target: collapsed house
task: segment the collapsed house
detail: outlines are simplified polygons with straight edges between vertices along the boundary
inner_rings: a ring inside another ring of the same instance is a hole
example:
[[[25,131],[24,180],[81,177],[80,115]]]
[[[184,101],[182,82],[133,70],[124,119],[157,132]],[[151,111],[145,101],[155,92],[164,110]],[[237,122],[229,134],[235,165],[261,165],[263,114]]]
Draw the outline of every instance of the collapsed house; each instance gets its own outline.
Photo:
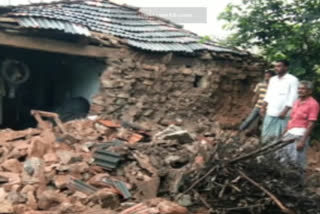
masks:
[[[110,1],[81,0],[79,1],[65,1],[14,7],[1,7],[0,23],[1,69],[3,78],[2,127],[24,128],[32,125],[30,113],[31,109],[49,110],[53,111],[60,108],[70,118],[77,117],[78,110],[82,115],[87,111],[86,102],[90,102],[91,113],[128,121],[153,121],[159,124],[182,123],[187,126],[195,127],[196,123],[209,124],[213,121],[219,121],[228,127],[236,125],[248,110],[248,96],[250,87],[259,80],[263,66],[262,61],[246,52],[220,46],[211,41],[207,41],[176,24],[164,19],[143,14],[138,8],[117,4]]]
[[[296,184],[299,176],[294,169],[286,169],[276,161],[264,161],[274,159],[271,154],[284,145],[277,143],[258,148],[259,138],[239,136],[236,131],[221,129],[221,125],[228,127],[234,127],[250,107],[249,103],[251,86],[258,81],[264,65],[260,60],[243,51],[222,47],[210,41],[204,41],[196,35],[169,21],[143,14],[136,8],[101,0],[70,1],[1,8],[0,25],[1,66],[2,126],[16,129],[32,126],[31,113],[37,123],[37,127],[19,131],[8,129],[0,130],[0,213],[15,214],[69,214],[73,213],[88,214],[144,214],[271,213],[318,214],[320,209],[319,200],[320,191],[319,175],[315,174],[303,191]],[[91,116],[86,119],[74,120],[64,123],[58,119],[68,120],[87,115],[90,107]],[[55,122],[55,126],[41,117],[48,117]],[[58,113],[40,111],[35,110],[52,110]]]

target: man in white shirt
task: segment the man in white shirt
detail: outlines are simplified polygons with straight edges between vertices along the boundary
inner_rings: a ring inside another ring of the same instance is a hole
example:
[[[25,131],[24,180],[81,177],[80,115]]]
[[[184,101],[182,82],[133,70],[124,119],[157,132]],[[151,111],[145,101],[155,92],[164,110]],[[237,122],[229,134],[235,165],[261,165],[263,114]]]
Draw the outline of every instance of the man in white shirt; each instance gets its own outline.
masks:
[[[289,62],[285,60],[280,60],[275,63],[275,70],[277,75],[271,78],[269,83],[267,92],[264,100],[265,102],[261,109],[261,115],[265,115],[262,131],[262,142],[265,143],[270,141],[281,136],[283,132],[286,128],[289,120],[290,110],[298,97],[298,87],[299,83],[298,79],[294,76],[288,73]]]

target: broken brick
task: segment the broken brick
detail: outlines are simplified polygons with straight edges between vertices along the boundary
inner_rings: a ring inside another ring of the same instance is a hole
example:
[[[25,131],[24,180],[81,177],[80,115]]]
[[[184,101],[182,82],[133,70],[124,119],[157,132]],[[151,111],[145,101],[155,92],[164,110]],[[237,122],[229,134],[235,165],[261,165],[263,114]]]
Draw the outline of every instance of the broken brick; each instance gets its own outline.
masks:
[[[59,189],[62,189],[67,188],[68,184],[69,184],[71,179],[70,175],[57,175],[53,178],[53,182],[55,186]]]
[[[74,152],[65,150],[58,150],[56,153],[56,154],[60,160],[61,163],[64,164],[68,164],[71,160],[72,158],[76,156],[76,154]]]
[[[121,212],[120,214],[127,214],[144,213],[149,214],[153,213],[166,214],[188,214],[188,210],[186,208],[179,205],[175,203],[159,198],[156,198],[152,199],[136,205]]]
[[[44,210],[49,210],[50,208],[57,207],[62,203],[68,201],[66,197],[62,194],[56,191],[50,190],[46,190],[44,191],[38,191],[37,193],[38,203],[39,209]]]
[[[146,202],[146,204],[150,204],[152,206],[156,206],[161,214],[188,214],[188,209],[177,204],[164,199],[158,198],[154,198],[156,199],[151,199],[151,200]]]
[[[202,166],[203,164],[204,166],[205,161],[203,156],[198,155],[195,159],[195,163]]]
[[[24,214],[32,210],[34,210],[27,205],[25,204],[16,204],[18,205],[14,205],[14,213],[17,214]]]
[[[20,174],[16,173],[6,172],[0,172],[0,176],[4,178],[7,178],[8,180],[8,185],[12,185],[19,184],[21,183],[21,179]]]
[[[89,171],[89,165],[85,162],[80,162],[78,163],[70,164],[69,166],[69,170],[71,173],[71,174],[75,175],[84,173]]]
[[[46,153],[43,157],[44,161],[47,163],[55,163],[59,161],[59,159],[55,152],[49,152],[51,153]]]
[[[107,178],[111,176],[107,173],[100,173],[102,174],[97,174],[91,178],[89,178],[91,179],[87,182],[91,185],[98,187],[106,187],[111,186],[109,185],[104,182],[103,181],[104,178]]]
[[[22,165],[18,160],[14,159],[8,159],[10,160],[6,160],[3,164],[2,162],[1,167],[5,169],[6,171],[16,173],[20,173],[22,170]]]
[[[112,191],[108,188],[105,188],[98,191],[88,199],[88,202],[92,202],[98,204],[100,204],[101,208],[105,208],[114,209],[120,206],[120,202],[118,197],[117,194]]]
[[[27,204],[31,209],[36,210],[38,207],[37,201],[35,195],[35,187],[31,185],[27,185],[21,190],[20,194],[21,193],[27,200],[26,206]]]
[[[12,203],[6,200],[2,200],[1,202],[0,200],[0,213],[3,214],[14,214],[14,209]]]
[[[121,126],[120,122],[113,121],[107,120],[98,120],[98,124],[99,123],[107,127],[112,128],[120,128]]]
[[[61,214],[57,211],[42,211],[30,210],[32,211],[28,211],[22,214]]]
[[[35,157],[42,158],[47,152],[49,148],[49,144],[46,143],[43,138],[39,137],[36,137],[32,139],[31,143],[31,147],[29,147],[29,152],[28,150],[29,156],[30,157]]]
[[[128,141],[129,144],[134,144],[140,141],[145,137],[139,134],[134,133],[134,134],[131,135]]]
[[[133,206],[127,209],[126,209],[119,214],[133,214],[138,213],[142,210],[144,210],[148,209],[148,206],[143,203],[139,203],[139,204]]]

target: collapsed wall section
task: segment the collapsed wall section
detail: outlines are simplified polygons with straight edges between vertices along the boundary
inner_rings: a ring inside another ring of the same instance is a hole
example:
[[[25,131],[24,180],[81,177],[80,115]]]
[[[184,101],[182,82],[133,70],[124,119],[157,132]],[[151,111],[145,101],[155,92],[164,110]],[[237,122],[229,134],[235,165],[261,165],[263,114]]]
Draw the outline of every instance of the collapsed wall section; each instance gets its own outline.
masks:
[[[174,124],[180,124],[193,130],[197,127],[199,132],[208,130],[214,121],[218,121],[224,128],[231,128],[237,126],[252,107],[250,103],[252,96],[252,87],[259,81],[262,76],[264,65],[261,60],[251,56],[213,55],[209,53],[205,53],[200,56],[185,56],[171,53],[167,54],[151,53],[131,50],[122,52],[118,57],[107,62],[108,66],[101,77],[101,86],[100,93],[93,99],[92,112],[96,114],[102,114],[107,118],[113,118],[140,123],[150,121],[163,125]]]

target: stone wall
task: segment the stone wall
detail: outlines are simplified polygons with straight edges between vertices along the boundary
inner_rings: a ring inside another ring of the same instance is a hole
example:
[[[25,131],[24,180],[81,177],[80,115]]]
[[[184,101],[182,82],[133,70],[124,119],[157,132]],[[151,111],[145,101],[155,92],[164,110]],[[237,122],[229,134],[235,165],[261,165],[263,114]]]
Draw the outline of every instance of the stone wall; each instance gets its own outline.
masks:
[[[92,112],[96,114],[103,114],[107,118],[114,118],[134,122],[152,121],[162,125],[181,123],[185,127],[200,127],[201,132],[209,128],[213,121],[219,121],[222,126],[228,128],[237,126],[248,112],[252,106],[250,102],[252,95],[251,89],[256,82],[260,80],[264,66],[259,59],[250,56],[214,55],[207,53],[197,56],[186,56],[169,53],[164,54],[127,50],[123,50],[113,59],[107,59],[107,67],[101,78],[101,86],[100,93],[93,99]]]

